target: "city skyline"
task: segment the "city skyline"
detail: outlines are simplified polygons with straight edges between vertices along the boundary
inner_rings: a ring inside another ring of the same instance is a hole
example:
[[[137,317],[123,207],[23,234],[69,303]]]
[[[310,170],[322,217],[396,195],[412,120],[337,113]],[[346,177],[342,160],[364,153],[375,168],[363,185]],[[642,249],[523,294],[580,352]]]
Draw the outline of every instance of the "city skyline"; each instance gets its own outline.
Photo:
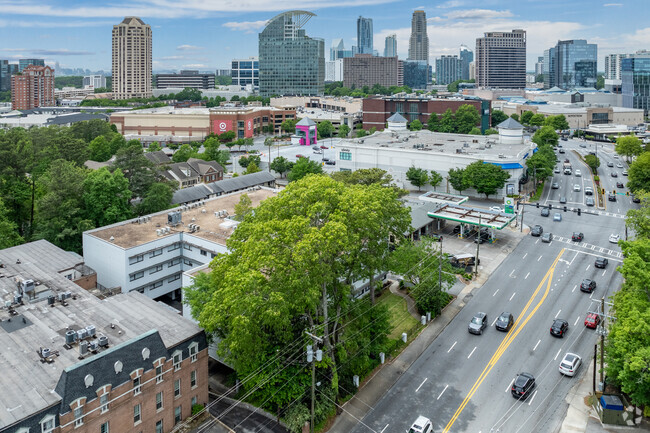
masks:
[[[16,41],[15,45],[0,47],[0,58],[15,62],[20,58],[45,58],[47,64],[52,66],[58,61],[61,67],[111,71],[111,30],[116,21],[130,15],[138,16],[152,26],[153,36],[153,67],[155,71],[194,69],[205,71],[229,67],[232,58],[244,58],[257,55],[258,35],[268,20],[284,11],[295,9],[309,10],[317,15],[305,26],[310,36],[325,39],[325,46],[329,47],[332,39],[342,38],[348,47],[356,44],[356,21],[359,15],[372,19],[374,28],[374,47],[383,47],[388,34],[397,34],[399,58],[407,59],[412,12],[421,8],[427,14],[430,62],[442,55],[458,54],[459,46],[464,44],[474,51],[476,38],[489,31],[509,31],[516,27],[528,31],[527,70],[533,70],[537,57],[559,40],[585,39],[598,45],[598,70],[603,72],[605,55],[616,53],[631,53],[648,47],[650,27],[643,22],[643,0],[596,4],[587,0],[572,1],[568,7],[566,1],[530,2],[513,3],[502,0],[487,0],[478,8],[473,8],[468,1],[452,0],[425,7],[416,2],[380,0],[363,0],[352,3],[308,0],[296,5],[283,0],[272,2],[267,0],[186,2],[181,6],[162,0],[142,0],[134,7],[111,1],[98,2],[89,7],[79,1],[65,2],[58,0],[19,3],[14,0],[0,0],[4,15],[0,22],[0,36],[3,40]]]

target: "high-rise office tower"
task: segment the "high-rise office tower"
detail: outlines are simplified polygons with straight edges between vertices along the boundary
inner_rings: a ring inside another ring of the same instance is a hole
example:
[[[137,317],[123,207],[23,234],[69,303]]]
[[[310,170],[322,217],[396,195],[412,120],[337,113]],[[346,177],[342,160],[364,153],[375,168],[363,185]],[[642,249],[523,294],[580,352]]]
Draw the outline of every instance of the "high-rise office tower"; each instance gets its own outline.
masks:
[[[463,64],[462,60],[457,57],[459,56],[444,55],[437,59],[436,60],[436,84],[441,85],[449,84],[453,82],[461,79]],[[469,76],[469,64],[467,64],[467,76]]]
[[[385,40],[384,57],[397,57],[397,45],[396,34],[391,34],[386,37]]]
[[[576,87],[591,87],[595,88],[597,77],[597,44],[589,44],[584,40],[568,40],[566,41],[558,41],[555,47],[548,50],[549,64],[549,87],[557,86],[563,89],[570,89]]]
[[[605,57],[605,73],[604,78],[607,79],[617,80],[621,80],[621,69],[622,59],[626,58],[630,56],[629,54],[610,54]]]
[[[408,60],[415,60],[426,61],[428,64],[429,56],[429,40],[427,34],[427,29],[426,12],[419,10],[413,11],[412,22],[412,28],[409,43]]]
[[[112,37],[112,90],[114,99],[126,99],[136,97],[146,98],[152,96],[152,28],[137,17],[126,17],[120,24],[113,26]]]
[[[21,72],[28,66],[30,65],[39,66],[45,66],[45,64],[44,59],[19,59],[18,64],[18,71]]]
[[[269,20],[263,31],[259,35],[259,72],[260,94],[264,96],[277,95],[303,95],[310,96],[323,94],[325,74],[324,41],[319,38],[308,37],[303,27],[315,14],[305,11],[295,10],[282,13]]]
[[[359,16],[357,20],[357,44],[359,54],[373,54],[373,23],[372,19]]]
[[[353,49],[347,50],[345,48],[343,39],[334,39],[331,46],[330,51],[330,61],[334,61],[340,59],[353,56]]]
[[[254,89],[259,89],[259,61],[258,57],[251,57],[247,59],[233,59],[231,63],[232,67],[231,70],[232,84],[242,87],[249,85],[253,86]]]
[[[539,56],[537,61],[535,64],[535,76],[543,75],[544,73],[544,58],[543,56]]]
[[[12,110],[25,110],[40,107],[44,107],[55,106],[54,87],[54,70],[48,66],[40,66],[28,65],[21,73],[11,76]]]
[[[9,73],[9,65],[8,60],[4,60],[0,59],[0,91],[6,91],[10,90],[11,82],[11,76]]]
[[[637,53],[622,59],[621,64],[621,74],[623,102],[623,107],[642,109],[644,110],[644,116],[650,115],[650,51],[638,51]]]
[[[476,40],[476,58],[475,62],[477,87],[484,88],[525,88],[526,84],[526,32],[520,29],[516,29],[511,32],[486,32],[483,37]]]
[[[473,51],[466,46],[461,44],[460,49],[461,73],[460,79],[465,80],[469,80],[469,65],[474,59],[474,55]]]

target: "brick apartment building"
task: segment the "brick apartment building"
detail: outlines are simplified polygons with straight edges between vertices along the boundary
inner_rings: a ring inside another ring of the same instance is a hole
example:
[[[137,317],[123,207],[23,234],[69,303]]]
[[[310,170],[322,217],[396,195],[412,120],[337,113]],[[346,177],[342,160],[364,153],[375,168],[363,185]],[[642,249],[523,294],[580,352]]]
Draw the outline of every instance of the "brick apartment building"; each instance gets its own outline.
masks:
[[[272,125],[275,132],[279,132],[283,121],[289,119],[294,119],[297,112],[293,109],[283,109],[272,107],[245,107],[223,107],[210,109],[210,128],[212,133],[219,134],[229,131],[235,132],[237,138],[249,138],[264,132],[263,129],[268,125]]]
[[[44,66],[28,65],[22,72],[11,77],[12,110],[26,110],[39,107],[55,106],[54,83],[54,70],[48,66]]]
[[[386,124],[386,120],[392,115],[397,112],[403,115],[410,122],[419,119],[423,125],[427,124],[430,114],[435,113],[439,115],[443,114],[447,109],[451,109],[453,113],[462,105],[473,105],[477,109],[481,116],[480,128],[483,132],[490,127],[490,101],[475,99],[435,99],[424,97],[372,97],[363,99],[363,128],[368,130],[374,127],[378,130],[383,130]]]

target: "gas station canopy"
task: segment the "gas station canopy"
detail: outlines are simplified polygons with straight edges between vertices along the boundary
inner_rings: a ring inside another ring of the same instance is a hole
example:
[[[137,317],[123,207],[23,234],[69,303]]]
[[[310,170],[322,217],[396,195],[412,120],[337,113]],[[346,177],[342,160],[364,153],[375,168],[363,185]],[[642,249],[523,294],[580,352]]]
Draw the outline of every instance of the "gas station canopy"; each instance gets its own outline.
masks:
[[[506,227],[516,218],[516,214],[508,214],[501,212],[484,209],[474,208],[451,204],[441,204],[439,207],[427,213],[428,217],[453,221],[465,224],[500,230]]]

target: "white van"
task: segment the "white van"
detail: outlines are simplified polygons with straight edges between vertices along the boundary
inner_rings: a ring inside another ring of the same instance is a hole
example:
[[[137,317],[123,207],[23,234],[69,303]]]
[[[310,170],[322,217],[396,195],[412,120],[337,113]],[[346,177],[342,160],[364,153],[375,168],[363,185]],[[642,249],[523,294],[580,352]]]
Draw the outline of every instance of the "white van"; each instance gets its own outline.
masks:
[[[419,416],[408,431],[407,433],[432,433],[433,429],[431,421],[427,418],[423,416]]]

